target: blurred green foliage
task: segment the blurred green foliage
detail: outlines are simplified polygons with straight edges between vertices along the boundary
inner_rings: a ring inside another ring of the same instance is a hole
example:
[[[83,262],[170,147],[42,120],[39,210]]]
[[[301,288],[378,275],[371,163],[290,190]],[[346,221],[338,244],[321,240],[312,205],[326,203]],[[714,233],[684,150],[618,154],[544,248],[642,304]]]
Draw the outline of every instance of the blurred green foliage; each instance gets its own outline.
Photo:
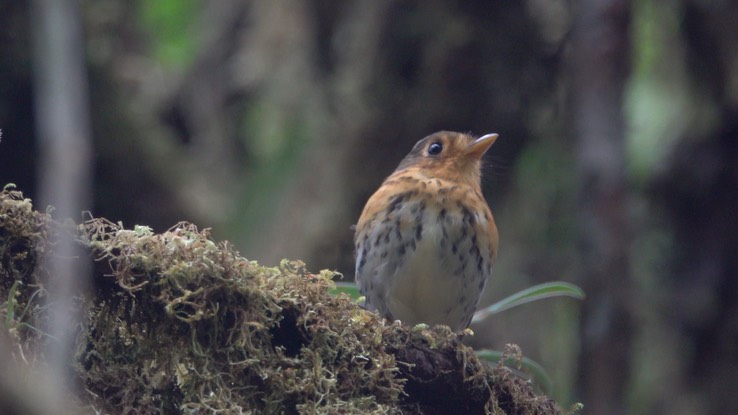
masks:
[[[643,0],[634,3],[632,31],[632,73],[625,92],[625,112],[628,129],[626,134],[630,172],[637,184],[647,182],[665,161],[672,149],[683,136],[683,131],[689,129],[691,134],[698,135],[717,123],[717,110],[703,92],[690,82],[686,66],[685,39],[680,31],[685,11],[675,0],[665,1]]]
[[[196,38],[192,26],[199,11],[199,2],[195,0],[157,0],[155,1],[140,1],[137,9],[140,15],[140,20],[150,36],[150,40],[153,47],[152,53],[156,61],[167,66],[185,67],[193,61],[196,55]]]

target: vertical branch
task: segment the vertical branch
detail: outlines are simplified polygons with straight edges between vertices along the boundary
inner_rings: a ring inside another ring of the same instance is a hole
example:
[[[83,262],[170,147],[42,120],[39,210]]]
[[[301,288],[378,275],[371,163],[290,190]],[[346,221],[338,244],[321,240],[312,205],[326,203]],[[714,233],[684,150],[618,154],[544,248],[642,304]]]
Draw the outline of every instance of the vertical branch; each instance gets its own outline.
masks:
[[[56,218],[62,219],[79,217],[82,209],[90,207],[91,157],[90,128],[86,74],[84,64],[83,41],[78,1],[72,0],[33,0],[31,4],[31,25],[33,29],[33,51],[36,122],[38,126],[39,176],[39,196],[42,205],[54,205]],[[46,384],[56,396],[65,396],[59,386],[73,384],[69,381],[72,359],[72,345],[77,319],[73,307],[73,296],[79,294],[86,284],[88,271],[83,262],[78,259],[83,254],[70,232],[61,232],[55,252],[47,256],[45,266],[49,273],[48,292],[48,319],[45,331],[51,335],[45,354],[51,373]]]
[[[578,186],[580,229],[580,245],[582,284],[589,296],[584,308],[581,347],[582,356],[579,377],[580,397],[590,413],[607,414],[625,414],[623,402],[630,371],[629,367],[633,324],[629,301],[631,290],[630,264],[628,252],[632,232],[628,218],[629,199],[627,181],[623,110],[623,92],[628,73],[629,43],[628,33],[629,19],[629,6],[626,0],[582,0],[574,33],[570,73],[572,77],[574,131],[576,139],[576,158],[580,182]]]

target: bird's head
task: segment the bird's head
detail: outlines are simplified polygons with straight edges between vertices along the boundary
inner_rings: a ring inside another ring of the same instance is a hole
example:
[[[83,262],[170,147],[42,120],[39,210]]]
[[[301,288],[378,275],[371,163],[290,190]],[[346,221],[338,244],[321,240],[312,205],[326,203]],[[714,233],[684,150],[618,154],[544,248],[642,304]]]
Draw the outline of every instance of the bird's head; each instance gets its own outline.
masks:
[[[418,141],[411,151],[402,161],[398,167],[397,171],[413,168],[419,170],[428,176],[468,184],[479,189],[481,173],[481,158],[496,140],[498,136],[497,134],[488,134],[478,138],[462,133],[442,131],[430,135]]]

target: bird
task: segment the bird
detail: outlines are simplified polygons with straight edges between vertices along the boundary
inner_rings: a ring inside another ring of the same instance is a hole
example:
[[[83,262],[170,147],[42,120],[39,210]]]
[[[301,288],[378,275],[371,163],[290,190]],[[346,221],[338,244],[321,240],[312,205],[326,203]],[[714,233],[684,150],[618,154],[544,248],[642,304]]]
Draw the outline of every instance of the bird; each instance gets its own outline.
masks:
[[[408,326],[429,325],[445,325],[457,332],[468,327],[487,283],[497,254],[499,235],[492,213],[481,191],[481,159],[497,138],[498,134],[489,134],[476,138],[468,134],[446,131],[439,131],[419,140],[394,171],[368,199],[355,227],[355,278],[366,308],[392,321],[399,320]]]

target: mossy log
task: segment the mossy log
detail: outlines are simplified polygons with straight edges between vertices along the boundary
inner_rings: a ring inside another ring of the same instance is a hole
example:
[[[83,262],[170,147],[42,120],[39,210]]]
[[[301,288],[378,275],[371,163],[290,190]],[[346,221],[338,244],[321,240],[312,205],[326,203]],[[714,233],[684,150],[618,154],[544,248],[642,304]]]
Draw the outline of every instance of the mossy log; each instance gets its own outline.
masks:
[[[530,385],[503,366],[489,366],[479,361],[472,350],[461,343],[463,334],[441,327],[412,329],[388,322],[358,306],[346,295],[332,295],[334,271],[309,272],[301,261],[284,261],[277,267],[265,267],[242,257],[228,242],[214,242],[206,231],[184,222],[159,235],[140,225],[131,230],[104,219],[94,218],[71,229],[95,262],[91,290],[78,296],[87,318],[79,324],[73,365],[79,386],[78,405],[102,413],[240,413],[485,414],[549,414],[562,412],[553,401],[534,392]],[[0,194],[0,321],[1,341],[14,343],[10,349],[19,350],[29,371],[35,370],[31,356],[47,338],[36,329],[44,314],[45,283],[51,276],[38,266],[43,255],[53,254],[54,236],[68,228],[54,222],[48,214],[33,210],[32,203],[9,185]]]

